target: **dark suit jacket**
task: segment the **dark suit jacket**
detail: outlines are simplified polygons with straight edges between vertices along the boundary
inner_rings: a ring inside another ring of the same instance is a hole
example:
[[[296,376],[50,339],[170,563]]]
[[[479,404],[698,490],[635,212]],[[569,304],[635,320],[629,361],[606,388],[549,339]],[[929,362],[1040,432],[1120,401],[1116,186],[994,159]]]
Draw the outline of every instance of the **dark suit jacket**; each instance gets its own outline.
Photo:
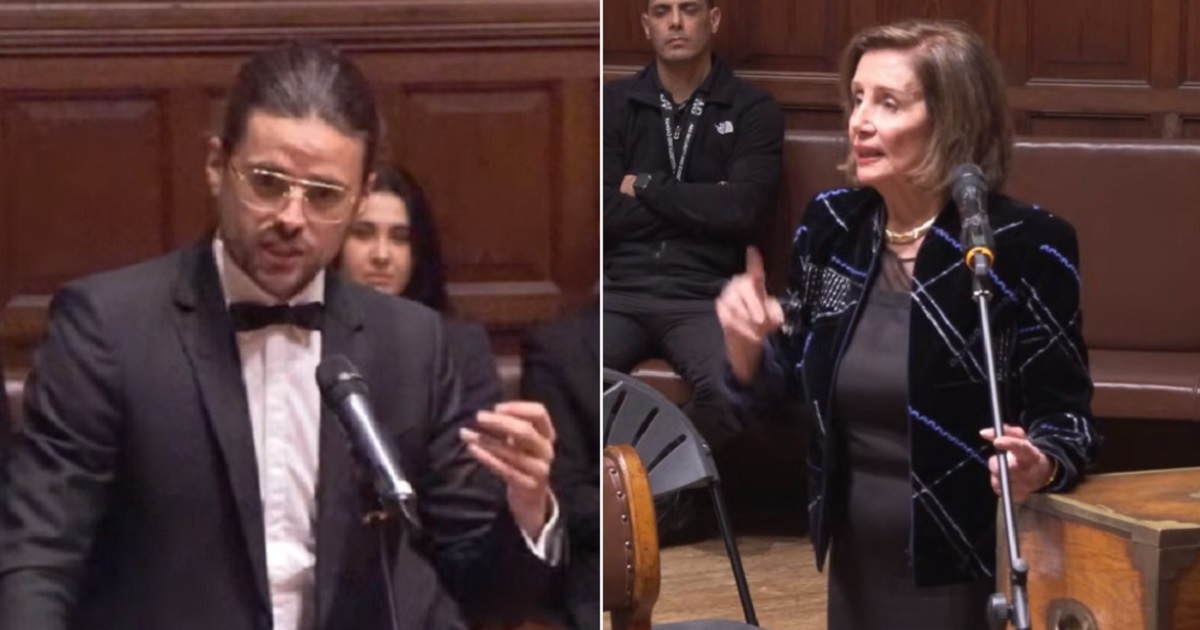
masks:
[[[262,515],[251,429],[237,348],[209,243],[69,285],[53,300],[49,334],[36,359],[27,394],[30,412],[25,435],[9,463],[11,485],[0,501],[0,628],[231,630],[271,627]],[[503,484],[466,454],[457,429],[473,421],[474,412],[460,405],[461,387],[448,353],[439,315],[423,307],[327,275],[323,355],[346,354],[367,380],[376,417],[393,440],[405,471],[417,490],[428,536],[423,542],[405,538],[393,560],[399,615],[408,628],[460,627],[457,599],[469,609],[475,595],[507,583],[535,590],[548,569],[527,550],[505,504]],[[320,431],[320,466],[316,495],[316,614],[321,630],[385,627],[386,605],[375,536],[361,524],[366,505],[348,447],[331,412],[323,409]]]
[[[4,476],[2,468],[7,458],[7,453],[12,436],[12,422],[10,416],[9,402],[7,398],[7,394],[3,378],[3,365],[0,363],[0,488],[4,483]],[[2,351],[0,351],[0,356],[2,356]]]
[[[599,303],[567,319],[541,326],[530,331],[523,342],[522,397],[542,402],[551,414],[557,434],[555,459],[551,472],[552,483],[568,525],[570,546],[566,593],[566,604],[575,628],[599,628],[600,410]]]
[[[462,382],[463,392],[463,404],[472,409],[490,409],[502,400],[503,392],[490,341],[485,328],[481,324],[443,317],[445,334],[450,353]]]
[[[908,408],[912,493],[912,568],[919,585],[936,585],[989,577],[994,573],[997,499],[990,488],[987,460],[995,451],[977,433],[992,424],[978,311],[959,238],[962,223],[952,204],[946,205],[923,242],[914,265],[908,367]],[[1072,226],[1047,211],[994,194],[989,201],[989,216],[997,244],[990,318],[1004,422],[1023,427],[1038,447],[1061,463],[1049,491],[1066,491],[1075,485],[1095,458],[1101,438],[1090,417],[1091,384],[1082,332],[1078,246]],[[821,567],[840,518],[845,490],[842,426],[849,420],[835,416],[833,400],[839,361],[845,351],[869,287],[878,272],[885,217],[880,195],[871,188],[826,191],[810,202],[796,236],[787,288],[782,300],[786,325],[770,342],[753,392],[740,391],[740,399],[761,404],[782,393],[808,404],[815,422],[809,447],[810,534]]]

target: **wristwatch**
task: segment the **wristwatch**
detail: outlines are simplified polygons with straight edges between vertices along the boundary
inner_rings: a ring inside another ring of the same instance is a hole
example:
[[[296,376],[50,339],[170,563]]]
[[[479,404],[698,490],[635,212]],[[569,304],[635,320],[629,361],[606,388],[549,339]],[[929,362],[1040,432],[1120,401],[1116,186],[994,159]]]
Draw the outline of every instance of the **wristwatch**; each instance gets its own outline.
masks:
[[[636,175],[633,185],[634,192],[638,194],[642,193],[649,184],[652,178],[651,173],[641,173]]]

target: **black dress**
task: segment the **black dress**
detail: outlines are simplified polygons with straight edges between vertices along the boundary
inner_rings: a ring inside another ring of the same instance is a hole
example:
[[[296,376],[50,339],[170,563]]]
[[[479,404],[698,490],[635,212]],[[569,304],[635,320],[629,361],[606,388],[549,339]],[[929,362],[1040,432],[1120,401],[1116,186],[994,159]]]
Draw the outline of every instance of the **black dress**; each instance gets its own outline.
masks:
[[[986,628],[985,605],[994,585],[989,581],[935,588],[916,588],[910,564],[911,512],[910,452],[907,406],[911,279],[896,256],[885,249],[880,272],[868,294],[867,301],[837,374],[834,406],[845,465],[842,475],[842,511],[831,524],[833,533],[829,577],[828,630],[949,630]]]

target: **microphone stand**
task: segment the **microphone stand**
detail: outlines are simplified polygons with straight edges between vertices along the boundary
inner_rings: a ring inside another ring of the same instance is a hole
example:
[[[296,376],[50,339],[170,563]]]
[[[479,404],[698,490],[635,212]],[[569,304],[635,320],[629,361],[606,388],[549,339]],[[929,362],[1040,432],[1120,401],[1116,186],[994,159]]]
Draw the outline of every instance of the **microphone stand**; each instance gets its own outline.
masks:
[[[1003,592],[996,592],[989,599],[987,606],[988,623],[991,630],[1001,630],[1011,621],[1017,630],[1030,630],[1030,615],[1026,589],[1028,564],[1020,555],[1008,469],[1008,457],[1006,452],[998,452],[998,464],[1009,561],[1009,582],[1013,600],[1011,604]],[[973,272],[972,295],[978,305],[983,340],[994,432],[996,436],[1004,435],[999,399],[993,347],[988,307],[992,296],[991,281],[988,275],[991,265],[991,252],[983,248],[974,248],[968,252],[968,262]]]
[[[401,535],[420,535],[422,531],[415,509],[415,500],[411,497],[390,497],[378,492],[369,484],[363,484],[364,500],[375,507],[364,515],[363,522],[374,529],[377,537],[381,572],[383,578],[391,630],[400,630],[401,626],[395,597],[393,573],[393,560],[388,543],[388,534],[393,525],[399,525]]]

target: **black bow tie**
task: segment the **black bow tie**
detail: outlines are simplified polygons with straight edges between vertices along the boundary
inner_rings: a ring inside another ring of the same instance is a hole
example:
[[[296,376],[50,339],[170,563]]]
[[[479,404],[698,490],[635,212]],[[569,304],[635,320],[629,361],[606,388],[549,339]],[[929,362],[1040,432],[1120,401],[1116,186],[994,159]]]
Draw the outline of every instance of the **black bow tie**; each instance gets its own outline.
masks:
[[[238,302],[229,304],[229,311],[234,324],[235,331],[242,332],[257,330],[272,325],[290,325],[311,330],[320,330],[323,320],[323,304],[319,302],[312,302],[296,305],[277,305],[269,306],[246,302]]]

